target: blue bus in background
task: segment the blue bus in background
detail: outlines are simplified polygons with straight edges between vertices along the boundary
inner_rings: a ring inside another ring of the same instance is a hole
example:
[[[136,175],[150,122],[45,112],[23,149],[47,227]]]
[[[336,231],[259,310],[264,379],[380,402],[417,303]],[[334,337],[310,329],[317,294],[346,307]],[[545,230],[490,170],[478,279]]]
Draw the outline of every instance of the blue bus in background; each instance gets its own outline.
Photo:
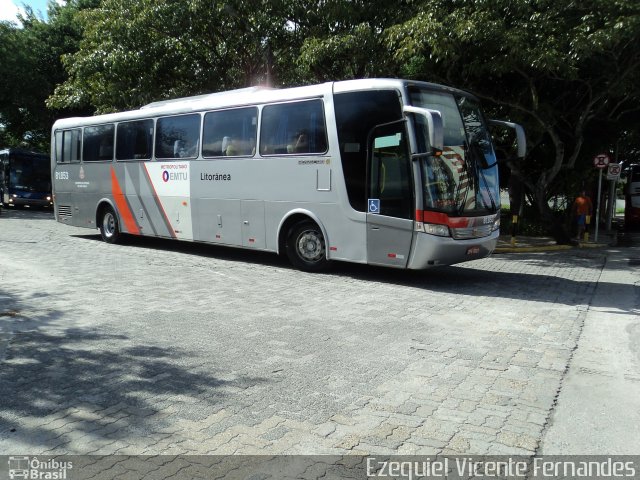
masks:
[[[51,178],[50,161],[49,155],[18,149],[5,149],[0,151],[0,200],[3,206],[26,207],[52,207],[53,203]]]

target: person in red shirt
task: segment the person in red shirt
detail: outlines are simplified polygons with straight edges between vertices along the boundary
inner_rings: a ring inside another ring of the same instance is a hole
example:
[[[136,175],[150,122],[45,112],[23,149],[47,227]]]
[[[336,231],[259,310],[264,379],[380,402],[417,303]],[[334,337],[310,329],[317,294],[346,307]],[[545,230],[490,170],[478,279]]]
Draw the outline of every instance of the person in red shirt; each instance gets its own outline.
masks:
[[[577,238],[579,242],[586,230],[587,220],[592,214],[592,202],[583,189],[575,200],[573,206],[573,213],[576,220],[577,228]]]

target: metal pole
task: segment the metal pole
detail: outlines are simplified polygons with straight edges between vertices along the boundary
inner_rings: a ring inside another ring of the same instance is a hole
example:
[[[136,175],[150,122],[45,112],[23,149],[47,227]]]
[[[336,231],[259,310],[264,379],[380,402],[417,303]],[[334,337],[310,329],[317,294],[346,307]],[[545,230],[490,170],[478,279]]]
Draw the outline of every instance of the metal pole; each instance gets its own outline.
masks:
[[[607,215],[607,231],[611,232],[612,226],[612,219],[615,213],[616,199],[616,179],[610,181],[609,198],[608,208]]]
[[[600,207],[601,199],[601,194],[602,172],[602,168],[600,168],[599,171],[598,192],[597,195],[597,205],[595,219],[595,229],[594,242],[598,242],[599,220]]]

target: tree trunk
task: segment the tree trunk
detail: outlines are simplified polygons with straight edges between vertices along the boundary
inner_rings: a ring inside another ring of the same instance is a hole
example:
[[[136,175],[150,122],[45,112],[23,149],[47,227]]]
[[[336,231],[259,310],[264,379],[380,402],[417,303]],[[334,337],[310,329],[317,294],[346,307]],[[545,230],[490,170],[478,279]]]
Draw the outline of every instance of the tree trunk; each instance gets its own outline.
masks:
[[[562,217],[555,214],[548,204],[547,195],[547,186],[539,181],[536,185],[535,191],[533,192],[537,209],[540,215],[541,222],[548,228],[551,235],[558,244],[569,244],[571,240],[570,232],[568,232]]]

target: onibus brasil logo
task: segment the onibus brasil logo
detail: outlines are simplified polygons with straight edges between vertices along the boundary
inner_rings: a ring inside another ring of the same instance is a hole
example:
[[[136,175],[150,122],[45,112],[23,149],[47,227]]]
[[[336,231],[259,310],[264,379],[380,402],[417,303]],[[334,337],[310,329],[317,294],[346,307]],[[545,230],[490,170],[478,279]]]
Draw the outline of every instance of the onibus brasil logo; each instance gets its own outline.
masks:
[[[8,460],[9,470],[9,479],[58,480],[63,480],[67,479],[67,471],[73,468],[72,462],[69,461],[65,462],[54,459],[40,460],[36,457],[20,456],[10,456]]]

